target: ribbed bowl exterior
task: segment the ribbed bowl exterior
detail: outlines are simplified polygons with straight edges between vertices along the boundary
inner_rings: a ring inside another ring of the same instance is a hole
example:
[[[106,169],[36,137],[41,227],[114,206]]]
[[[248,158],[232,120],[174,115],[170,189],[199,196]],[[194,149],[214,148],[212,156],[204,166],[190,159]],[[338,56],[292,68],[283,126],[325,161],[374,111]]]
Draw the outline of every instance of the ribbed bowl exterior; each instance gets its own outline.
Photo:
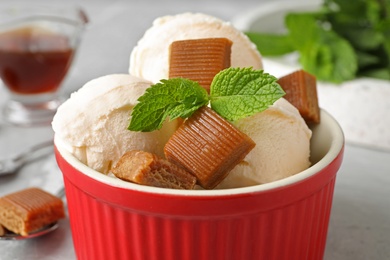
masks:
[[[314,260],[323,258],[334,189],[336,174],[341,164],[343,149],[336,158],[328,165],[315,175],[287,186],[257,192],[217,196],[192,196],[165,194],[156,194],[107,185],[91,178],[82,173],[65,160],[56,149],[56,154],[58,163],[63,173],[74,246],[78,259],[101,259],[184,260],[188,259],[217,260],[241,259],[290,260]]]

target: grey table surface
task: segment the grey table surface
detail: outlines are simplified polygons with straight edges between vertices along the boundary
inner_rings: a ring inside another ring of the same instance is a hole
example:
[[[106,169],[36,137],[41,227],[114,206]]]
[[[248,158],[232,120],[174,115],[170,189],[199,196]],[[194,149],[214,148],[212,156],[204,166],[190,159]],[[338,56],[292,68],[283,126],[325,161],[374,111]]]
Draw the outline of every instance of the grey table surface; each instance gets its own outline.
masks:
[[[154,19],[160,16],[185,12],[203,12],[229,21],[239,14],[268,1],[265,0],[208,0],[186,1],[182,0],[104,1],[48,1],[34,1],[65,4],[74,2],[85,8],[91,21],[86,31],[73,65],[62,87],[63,95],[67,96],[91,79],[111,73],[127,73],[130,52]],[[390,153],[347,144],[343,164],[338,174],[330,223],[326,250],[324,260],[358,260],[375,259],[379,260],[390,259]],[[18,260],[31,259],[50,260],[54,259],[63,260],[76,259],[68,218],[60,221],[60,229],[43,237],[25,241],[0,241],[0,260]],[[0,196],[30,186],[37,186],[54,193],[63,186],[61,174],[56,164],[54,156],[51,154],[39,160],[27,165],[14,175],[0,176]],[[52,138],[53,134],[50,126],[24,128],[7,125],[0,118],[0,158],[7,157],[33,144]],[[0,107],[8,97],[4,88],[0,85]],[[23,1],[1,1],[0,6]]]

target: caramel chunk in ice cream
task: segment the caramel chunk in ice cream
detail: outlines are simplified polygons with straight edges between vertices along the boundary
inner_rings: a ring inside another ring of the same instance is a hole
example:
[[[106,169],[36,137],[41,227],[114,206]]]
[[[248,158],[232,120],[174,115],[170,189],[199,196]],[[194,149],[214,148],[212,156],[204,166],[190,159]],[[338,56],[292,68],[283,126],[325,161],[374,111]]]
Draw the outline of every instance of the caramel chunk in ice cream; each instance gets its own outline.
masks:
[[[196,81],[209,92],[211,83],[215,75],[222,70],[230,67],[232,41],[226,38],[206,38],[202,39],[198,39],[175,41],[170,45],[169,78],[181,77]]]
[[[320,123],[320,111],[318,101],[316,80],[315,76],[312,75],[303,70],[299,70],[287,75],[280,78],[278,82],[286,93],[287,94],[283,97],[296,107],[299,111],[301,115],[307,123]]]
[[[6,231],[2,225],[0,225],[0,236],[4,236],[5,235]]]
[[[161,158],[154,154],[147,152],[135,150],[127,152],[123,155],[112,169],[112,173],[117,177],[123,180],[149,186],[177,189],[193,189],[197,178],[178,166],[169,162],[165,159]]]
[[[199,184],[206,189],[212,189],[218,185],[238,163],[240,163],[249,152],[254,148],[255,144],[252,139],[240,131],[210,108],[206,106],[196,111],[193,115],[184,122],[168,141],[164,148],[165,155],[168,160],[184,168],[189,172],[196,176]]]
[[[28,188],[5,196],[0,198],[0,225],[4,226],[6,229],[15,233],[25,236],[32,232],[40,229],[60,219],[65,217],[64,208],[63,203],[61,199],[53,195],[38,188]]]

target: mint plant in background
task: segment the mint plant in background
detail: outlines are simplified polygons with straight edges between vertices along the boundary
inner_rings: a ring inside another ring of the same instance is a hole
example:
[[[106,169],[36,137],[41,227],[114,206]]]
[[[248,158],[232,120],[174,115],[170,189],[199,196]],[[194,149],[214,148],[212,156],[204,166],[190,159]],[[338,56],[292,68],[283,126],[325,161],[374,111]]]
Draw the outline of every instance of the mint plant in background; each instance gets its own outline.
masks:
[[[338,83],[363,76],[390,80],[390,0],[324,0],[323,4],[317,11],[309,12],[289,12],[285,17],[286,34],[273,34],[257,32],[247,32],[248,36],[257,46],[263,56],[277,56],[287,54],[295,51],[299,52],[299,61],[303,69],[313,74],[320,80]]]

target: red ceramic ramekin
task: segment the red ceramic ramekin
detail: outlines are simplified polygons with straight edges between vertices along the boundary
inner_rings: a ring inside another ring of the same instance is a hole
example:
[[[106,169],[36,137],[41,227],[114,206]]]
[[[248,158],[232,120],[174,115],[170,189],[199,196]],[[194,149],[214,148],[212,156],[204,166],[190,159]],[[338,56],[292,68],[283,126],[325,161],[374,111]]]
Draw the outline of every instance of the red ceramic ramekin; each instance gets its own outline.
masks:
[[[81,163],[69,153],[56,140],[56,158],[63,173],[74,246],[78,259],[114,259],[171,260],[200,259],[225,260],[229,259],[308,260],[323,259],[336,175],[342,161],[344,146],[344,135],[338,124],[328,113],[321,111],[321,123],[312,128],[313,132],[311,147],[313,165],[307,170],[282,180],[266,184],[243,188],[220,190],[176,190],[148,187],[125,182],[99,173]]]

